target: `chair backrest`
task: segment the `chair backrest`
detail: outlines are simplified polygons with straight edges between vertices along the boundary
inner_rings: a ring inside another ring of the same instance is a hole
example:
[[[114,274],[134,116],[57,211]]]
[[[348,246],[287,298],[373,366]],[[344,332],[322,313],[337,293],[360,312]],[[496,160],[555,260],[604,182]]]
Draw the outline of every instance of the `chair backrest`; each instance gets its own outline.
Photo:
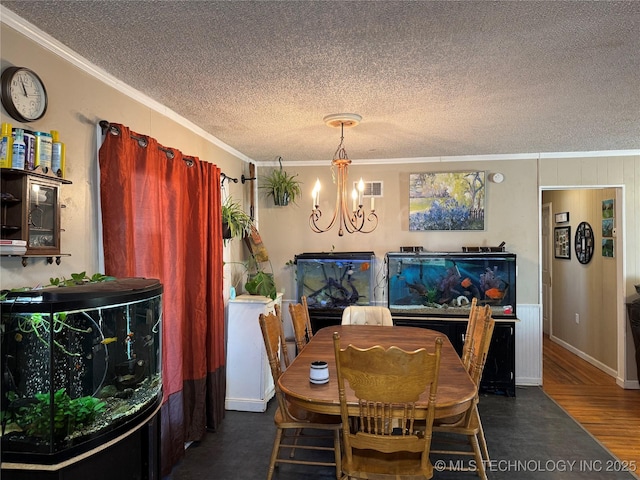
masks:
[[[291,316],[297,350],[300,352],[305,345],[306,345],[313,335],[308,308],[306,296],[301,296],[301,303],[296,304],[290,303],[289,306],[289,311]]]
[[[348,470],[354,465],[354,448],[359,451],[370,450],[387,454],[398,452],[411,452],[419,455],[418,466],[420,473],[430,479],[433,471],[429,458],[442,343],[442,337],[436,340],[434,354],[423,348],[410,353],[394,346],[387,349],[380,346],[363,349],[350,345],[342,350],[339,335],[336,331],[333,336],[341,414],[343,425],[344,464]],[[358,397],[359,409],[356,428],[352,432],[345,392],[345,381]],[[428,408],[416,408],[415,404],[428,388]],[[421,425],[420,434],[416,434],[414,423],[415,419],[425,420]],[[387,468],[395,468],[392,460]],[[368,462],[363,462],[364,468],[368,468]]]
[[[468,357],[470,353],[472,345],[472,341],[471,341],[478,314],[479,307],[477,304],[478,299],[474,297],[471,302],[471,305],[468,320],[467,326],[464,338],[464,342],[463,347],[461,358],[464,364],[468,361]]]
[[[365,306],[353,305],[345,308],[343,311],[341,325],[373,325],[392,326],[393,324],[392,316],[390,311],[387,307],[381,306]]]
[[[463,358],[463,362],[469,374],[478,387],[479,386],[485,364],[495,325],[495,321],[492,317],[492,312],[489,304],[482,307],[478,307],[473,329],[468,339],[470,346],[467,358]]]
[[[261,329],[265,346],[266,353],[275,387],[278,392],[278,381],[283,371],[283,365],[288,368],[288,356],[282,321],[281,321],[279,305],[276,304],[274,313],[262,314],[259,315],[259,322]]]

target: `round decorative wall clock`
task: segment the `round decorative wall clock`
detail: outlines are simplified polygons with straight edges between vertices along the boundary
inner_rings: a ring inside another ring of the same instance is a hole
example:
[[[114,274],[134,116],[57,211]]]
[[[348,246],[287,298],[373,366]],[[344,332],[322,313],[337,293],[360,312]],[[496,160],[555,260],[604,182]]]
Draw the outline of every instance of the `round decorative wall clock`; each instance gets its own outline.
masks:
[[[29,122],[37,120],[43,117],[46,112],[48,100],[46,90],[44,84],[38,75],[33,71],[27,68],[13,66],[7,68],[2,72],[1,79],[1,102],[8,114],[13,118],[21,122]]]
[[[578,260],[581,264],[586,264],[590,262],[592,258],[594,250],[594,234],[591,225],[587,222],[581,222],[576,229],[574,247],[575,245],[575,253]]]

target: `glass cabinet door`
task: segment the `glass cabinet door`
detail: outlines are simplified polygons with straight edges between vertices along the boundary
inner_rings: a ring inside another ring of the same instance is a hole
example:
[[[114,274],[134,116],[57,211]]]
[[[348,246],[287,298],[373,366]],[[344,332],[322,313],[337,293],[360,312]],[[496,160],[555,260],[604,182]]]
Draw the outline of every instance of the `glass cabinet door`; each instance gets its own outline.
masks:
[[[27,177],[27,223],[28,232],[27,243],[27,253],[40,254],[58,254],[60,250],[59,221],[60,210],[59,199],[59,183],[37,178]]]

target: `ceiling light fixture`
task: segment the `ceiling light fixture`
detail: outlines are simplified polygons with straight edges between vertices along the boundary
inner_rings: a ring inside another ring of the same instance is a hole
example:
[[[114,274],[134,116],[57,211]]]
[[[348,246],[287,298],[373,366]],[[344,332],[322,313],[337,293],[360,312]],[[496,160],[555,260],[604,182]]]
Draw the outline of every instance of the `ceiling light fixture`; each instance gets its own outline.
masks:
[[[323,233],[328,231],[337,223],[339,227],[338,235],[343,237],[345,229],[348,233],[370,233],[377,227],[378,218],[375,212],[374,200],[372,196],[370,212],[366,212],[363,206],[364,182],[360,179],[357,190],[354,188],[351,194],[352,202],[352,211],[348,209],[347,185],[348,175],[348,167],[351,162],[344,147],[344,128],[358,125],[363,117],[356,114],[343,113],[328,115],[323,120],[328,126],[341,128],[341,136],[339,144],[331,164],[332,174],[335,183],[337,177],[337,188],[336,205],[330,222],[324,229],[317,225],[322,216],[319,204],[319,196],[321,185],[318,178],[312,193],[313,199],[313,208],[309,220],[311,229],[316,233]],[[333,168],[337,167],[337,175]]]

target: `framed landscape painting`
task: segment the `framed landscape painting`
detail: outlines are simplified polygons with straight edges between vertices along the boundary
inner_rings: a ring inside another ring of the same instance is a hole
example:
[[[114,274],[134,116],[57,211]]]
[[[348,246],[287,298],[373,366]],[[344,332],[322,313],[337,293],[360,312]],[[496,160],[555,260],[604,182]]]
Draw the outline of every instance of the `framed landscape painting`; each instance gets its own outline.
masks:
[[[485,171],[480,171],[468,172],[423,173],[410,174],[409,185],[409,231],[423,231],[427,230],[444,231],[485,230]]]

